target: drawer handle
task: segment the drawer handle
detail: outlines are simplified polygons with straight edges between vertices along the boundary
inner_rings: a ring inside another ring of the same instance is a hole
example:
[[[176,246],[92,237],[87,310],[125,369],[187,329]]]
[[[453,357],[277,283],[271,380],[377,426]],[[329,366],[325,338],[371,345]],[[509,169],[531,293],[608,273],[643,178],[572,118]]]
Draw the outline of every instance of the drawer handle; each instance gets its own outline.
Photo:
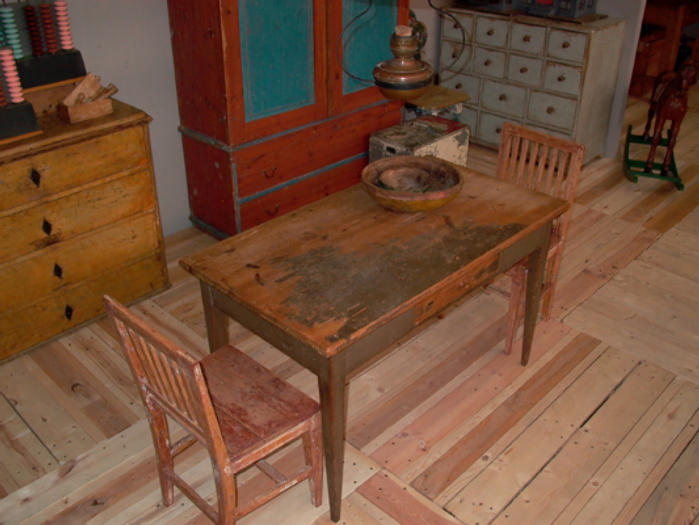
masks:
[[[268,209],[265,211],[267,212],[269,216],[274,216],[278,213],[279,209],[279,205],[277,204],[274,209],[275,210],[271,211]]]
[[[495,129],[495,131],[498,135],[499,134],[502,132],[502,128],[499,127]]]
[[[34,183],[36,187],[40,186],[41,179],[41,175],[36,169],[32,169],[30,176],[31,181]]]
[[[53,274],[60,279],[62,279],[63,275],[63,271],[61,267],[61,266],[56,263],[55,263],[53,271]]]
[[[564,82],[566,79],[567,78],[563,75],[562,75],[557,78],[558,82]]]
[[[530,35],[526,35],[523,37],[523,41],[527,43],[529,43],[531,41],[531,37]]]
[[[52,224],[45,219],[42,225],[42,229],[46,235],[51,235],[52,229]]]
[[[546,111],[549,114],[553,114],[555,112],[555,108],[550,106],[549,106]]]
[[[459,90],[460,89],[463,87],[462,83],[459,83],[455,85],[455,89]]]
[[[507,99],[507,98],[506,94],[502,94],[499,96],[499,100],[502,101],[506,101]]]
[[[65,308],[64,313],[65,317],[69,320],[71,320],[74,312],[73,308],[69,305],[68,304]]]
[[[489,36],[495,35],[494,34],[495,32],[492,28],[488,30],[486,34]]]
[[[460,54],[456,51],[453,51],[451,56],[453,59],[458,58],[456,57]]]
[[[484,66],[490,66],[492,63],[493,62],[489,59],[488,59],[484,62]]]
[[[267,171],[268,170],[263,170],[263,173],[266,178],[269,179],[273,178],[275,176],[276,168],[277,167],[273,167],[270,175]]]
[[[460,25],[456,23],[454,23],[453,26],[454,29],[459,29],[460,27]]]
[[[524,74],[528,72],[528,68],[527,67],[523,67],[520,69],[520,73]]]
[[[570,48],[571,45],[570,42],[567,41],[562,43],[562,47],[563,49],[567,49]]]

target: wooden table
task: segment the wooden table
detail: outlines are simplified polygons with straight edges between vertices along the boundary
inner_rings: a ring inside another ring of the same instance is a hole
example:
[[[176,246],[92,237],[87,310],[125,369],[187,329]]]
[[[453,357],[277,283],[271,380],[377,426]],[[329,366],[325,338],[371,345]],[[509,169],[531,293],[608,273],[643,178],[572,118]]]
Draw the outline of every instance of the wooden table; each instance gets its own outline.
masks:
[[[461,168],[465,183],[459,196],[449,204],[430,213],[402,214],[382,209],[357,185],[249,230],[181,260],[181,266],[200,279],[210,347],[212,351],[229,341],[227,315],[251,330],[318,376],[332,521],[340,519],[347,385],[350,374],[471,290],[530,254],[525,319],[523,365],[527,362],[533,337],[552,220],[566,210],[569,203]]]

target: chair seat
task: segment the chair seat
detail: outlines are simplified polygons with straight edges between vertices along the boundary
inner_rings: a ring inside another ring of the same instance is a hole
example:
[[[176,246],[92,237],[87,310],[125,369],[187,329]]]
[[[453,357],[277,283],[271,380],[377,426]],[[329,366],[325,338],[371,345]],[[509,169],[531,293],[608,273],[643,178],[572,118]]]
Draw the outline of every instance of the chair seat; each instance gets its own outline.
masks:
[[[207,382],[214,407],[232,462],[236,462],[305,421],[319,411],[319,404],[308,396],[283,380],[233,346],[227,345],[210,354],[200,362]]]

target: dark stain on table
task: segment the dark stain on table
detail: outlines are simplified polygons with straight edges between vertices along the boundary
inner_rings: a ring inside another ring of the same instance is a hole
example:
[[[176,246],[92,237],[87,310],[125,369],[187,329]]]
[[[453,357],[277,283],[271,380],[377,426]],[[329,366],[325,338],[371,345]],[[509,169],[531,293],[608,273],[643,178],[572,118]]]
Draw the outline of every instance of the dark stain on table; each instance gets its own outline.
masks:
[[[441,231],[442,239],[435,241],[435,232],[427,232],[419,236],[395,237],[377,251],[373,245],[371,252],[359,249],[346,253],[336,245],[324,246],[297,256],[280,258],[272,262],[274,266],[282,269],[286,274],[276,282],[297,279],[293,293],[281,303],[289,309],[288,317],[309,328],[331,320],[344,320],[344,325],[332,339],[345,338],[455,272],[524,228],[521,224],[499,225],[482,225],[468,224],[457,226],[447,220],[449,229]]]

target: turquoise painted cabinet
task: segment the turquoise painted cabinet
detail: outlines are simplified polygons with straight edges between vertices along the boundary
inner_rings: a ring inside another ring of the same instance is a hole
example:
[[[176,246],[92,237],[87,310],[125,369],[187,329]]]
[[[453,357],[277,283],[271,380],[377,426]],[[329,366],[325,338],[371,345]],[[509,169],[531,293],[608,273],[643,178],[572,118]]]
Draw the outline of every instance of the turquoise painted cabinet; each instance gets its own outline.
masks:
[[[401,121],[400,103],[386,101],[373,85],[347,76],[339,65],[342,59],[351,75],[369,80],[374,64],[391,56],[388,43],[396,24],[408,22],[408,0],[374,0],[371,10],[351,27],[342,42],[338,42],[344,26],[368,7],[365,0],[168,0],[180,117],[180,128],[183,138],[192,222],[219,237],[231,235],[358,182],[360,169],[366,164],[369,134]]]

